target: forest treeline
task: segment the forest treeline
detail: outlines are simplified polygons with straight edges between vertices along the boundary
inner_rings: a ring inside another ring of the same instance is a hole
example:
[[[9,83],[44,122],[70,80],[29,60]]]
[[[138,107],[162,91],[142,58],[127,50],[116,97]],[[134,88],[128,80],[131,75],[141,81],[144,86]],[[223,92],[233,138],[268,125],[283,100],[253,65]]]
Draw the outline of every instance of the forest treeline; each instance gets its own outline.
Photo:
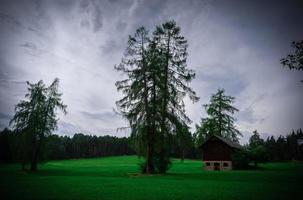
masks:
[[[87,158],[124,155],[134,155],[135,151],[133,150],[130,137],[101,136],[97,136],[85,135],[81,133],[78,133],[71,137],[65,136],[59,136],[54,134],[47,137],[46,141],[47,151],[45,151],[42,160],[55,160],[64,159]],[[264,140],[260,138],[260,135],[255,131],[248,144],[244,145],[245,149],[253,148],[261,145],[264,148],[265,152],[261,154],[262,158],[258,162],[280,161],[303,160],[303,145],[298,145],[298,140],[303,138],[303,133],[301,129],[293,131],[287,135],[276,138],[272,136]],[[9,162],[19,162],[22,158],[22,151],[19,147],[20,139],[20,135],[17,134],[8,129],[5,129],[0,132],[0,163]],[[201,159],[202,153],[198,146],[195,143],[195,139],[192,135],[190,146],[186,149],[184,149],[179,146],[177,137],[173,138],[172,143],[172,148],[170,153],[172,157],[183,159],[182,157],[194,159]]]
[[[41,160],[49,160],[69,159],[84,158],[101,157],[108,156],[127,155],[131,155],[135,153],[130,147],[129,142],[129,138],[125,137],[120,137],[122,138],[107,135],[105,136],[96,136],[86,135],[81,133],[77,133],[71,137],[65,136],[61,136],[54,134],[50,135],[46,137],[46,150],[43,154]],[[8,129],[4,129],[0,134],[0,158],[1,162],[17,162],[22,160],[22,149],[20,148],[20,144],[22,141],[22,137],[18,134]]]

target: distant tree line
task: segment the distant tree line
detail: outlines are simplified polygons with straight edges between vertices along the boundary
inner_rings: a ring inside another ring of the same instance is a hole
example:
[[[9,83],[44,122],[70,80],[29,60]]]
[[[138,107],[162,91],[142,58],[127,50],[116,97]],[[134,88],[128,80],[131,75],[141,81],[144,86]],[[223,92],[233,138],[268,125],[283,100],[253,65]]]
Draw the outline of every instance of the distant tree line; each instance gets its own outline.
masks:
[[[81,133],[76,133],[73,137],[63,136],[59,136],[55,134],[47,136],[45,140],[45,150],[41,156],[40,160],[56,160],[65,159],[86,158],[101,157],[108,156],[129,155],[133,155],[134,153],[129,144],[130,138],[122,137],[121,138],[112,136],[97,136],[85,135]],[[20,147],[20,142],[22,142],[22,138],[20,134],[15,133],[8,129],[4,129],[4,130],[0,132],[0,162],[18,162],[22,161],[23,157],[22,149]]]
[[[111,136],[97,136],[85,135],[81,133],[78,133],[71,137],[66,136],[50,135],[46,138],[46,149],[43,154],[41,160],[55,160],[66,159],[87,158],[124,155],[134,155],[135,152],[132,146],[131,137],[120,137],[122,138]],[[303,144],[299,145],[299,141],[303,138],[303,131],[300,129],[292,132],[285,136],[280,136],[277,138],[271,136],[264,140],[257,131],[254,131],[252,136],[251,136],[248,144],[244,145],[244,151],[234,157],[241,164],[246,165],[250,162],[257,164],[259,163],[298,160],[303,160]],[[8,129],[5,129],[0,132],[0,162],[18,162],[22,161],[22,150],[19,146],[21,141],[21,135],[14,132]],[[195,138],[190,134],[187,139],[188,143],[185,149],[180,139],[176,136],[172,138],[171,145],[170,156],[176,158],[180,158],[181,162],[184,158],[197,159],[201,159],[202,153],[200,148],[195,143]]]
[[[265,140],[260,139],[260,145],[264,146],[266,150],[266,154],[269,161],[282,161],[299,160],[303,160],[303,143],[301,142],[300,144],[300,139],[302,140],[303,138],[303,134],[302,129],[298,129],[300,130],[294,131],[294,130],[289,134],[285,136],[279,136],[276,140],[273,136],[269,137]]]
[[[248,163],[254,163],[254,166],[257,167],[258,163],[273,162],[288,161],[303,160],[303,134],[302,129],[296,131],[293,131],[285,136],[280,135],[277,139],[272,136],[268,137],[265,140],[261,138],[257,130],[255,130],[249,140],[249,143],[244,146],[243,150],[238,152],[233,155],[233,164],[236,169],[244,169],[250,167]]]

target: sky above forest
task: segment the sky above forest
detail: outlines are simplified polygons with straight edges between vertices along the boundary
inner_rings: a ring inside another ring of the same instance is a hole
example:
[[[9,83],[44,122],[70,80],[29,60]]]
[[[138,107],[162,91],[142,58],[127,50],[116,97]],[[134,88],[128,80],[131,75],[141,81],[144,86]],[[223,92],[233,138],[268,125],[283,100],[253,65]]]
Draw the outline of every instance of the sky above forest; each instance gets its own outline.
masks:
[[[148,1],[140,0],[115,0],[99,1],[91,0],[71,1],[65,0],[57,1],[27,0],[23,1],[1,0],[0,11],[0,130],[7,126],[14,113],[14,107],[26,94],[26,81],[35,82],[42,79],[49,85],[57,76],[60,80],[60,90],[63,94],[63,102],[68,105],[68,115],[59,114],[60,119],[56,133],[63,135],[72,135],[77,132],[100,135],[128,136],[129,131],[119,128],[128,126],[128,122],[114,112],[116,102],[122,95],[117,92],[115,82],[123,77],[114,70],[114,65],[119,64],[127,44],[128,35],[133,34],[137,27],[143,25],[153,32],[155,26],[163,23],[168,20],[175,20],[181,28],[182,33],[188,41],[188,67],[196,71],[196,78],[190,85],[201,99],[194,105],[187,97],[186,102],[186,112],[192,121],[191,127],[194,132],[195,126],[206,114],[202,105],[208,103],[211,95],[219,88],[224,88],[227,94],[236,97],[235,105],[238,109],[236,126],[244,136],[240,140],[243,145],[256,128],[263,138],[272,135],[286,135],[293,129],[302,128],[303,122],[302,104],[303,100],[303,72],[286,70],[281,66],[280,59],[292,52],[291,41],[303,40],[303,1],[289,1],[195,0],[190,1],[178,0],[167,1],[163,0]]]

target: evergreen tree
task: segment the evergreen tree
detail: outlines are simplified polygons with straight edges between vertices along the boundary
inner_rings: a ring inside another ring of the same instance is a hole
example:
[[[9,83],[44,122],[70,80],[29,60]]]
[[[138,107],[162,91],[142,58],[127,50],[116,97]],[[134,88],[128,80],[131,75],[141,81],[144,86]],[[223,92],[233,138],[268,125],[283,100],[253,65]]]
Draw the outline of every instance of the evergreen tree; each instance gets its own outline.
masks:
[[[24,170],[26,162],[30,162],[31,166],[30,169],[33,171],[37,170],[37,166],[39,159],[44,151],[45,140],[46,136],[50,135],[52,131],[57,128],[57,124],[58,118],[56,117],[57,113],[57,109],[59,109],[66,113],[66,105],[64,105],[61,98],[62,94],[58,92],[59,81],[60,80],[56,78],[50,86],[46,87],[42,80],[35,84],[27,82],[28,88],[28,93],[25,95],[26,99],[17,104],[15,108],[16,113],[10,123],[13,124],[14,130],[16,132],[22,134],[22,146],[24,154],[22,167]]]
[[[196,126],[196,136],[198,141],[203,142],[205,138],[213,135],[217,135],[229,139],[238,143],[239,137],[243,135],[237,130],[234,124],[235,120],[233,114],[239,110],[232,105],[235,99],[234,97],[225,95],[224,89],[218,89],[217,93],[212,95],[211,99],[209,104],[204,105],[206,112],[208,115],[207,119],[202,117],[201,124]]]
[[[145,157],[146,162],[143,166],[143,171],[147,173],[153,173],[155,170],[160,173],[164,173],[168,168],[170,162],[169,158],[171,138],[186,127],[190,120],[185,113],[185,107],[183,99],[187,94],[194,102],[198,100],[194,91],[187,85],[195,76],[193,71],[188,69],[186,64],[187,52],[187,41],[180,34],[180,29],[173,20],[156,27],[151,39],[149,39],[146,29],[142,27],[137,30],[134,36],[130,37],[126,51],[121,63],[114,68],[128,76],[126,80],[116,82],[118,90],[122,91],[125,95],[122,99],[117,102],[117,106],[124,117],[128,119],[132,130],[132,137],[136,139],[136,145],[138,154]]]
[[[195,73],[187,67],[187,48],[188,46],[187,41],[181,34],[181,29],[176,25],[175,21],[169,21],[157,27],[153,35],[153,41],[156,43],[160,56],[158,60],[161,66],[157,72],[159,93],[158,97],[161,99],[160,108],[161,112],[160,131],[160,135],[158,153],[159,163],[162,163],[159,171],[162,173],[166,171],[169,163],[169,148],[170,144],[169,141],[173,134],[178,134],[187,124],[191,122],[185,113],[185,107],[183,99],[187,94],[194,103],[198,100],[195,93],[188,85],[189,82],[194,79]]]
[[[253,130],[253,135],[250,137],[249,142],[249,146],[250,148],[254,148],[260,145],[264,145],[264,141],[260,136],[260,135],[256,129],[254,132]]]
[[[189,130],[189,127],[185,126],[181,129],[181,130],[177,132],[176,138],[177,140],[177,144],[179,148],[179,152],[181,161],[183,162],[185,158],[186,154],[193,146],[193,141],[191,133]]]

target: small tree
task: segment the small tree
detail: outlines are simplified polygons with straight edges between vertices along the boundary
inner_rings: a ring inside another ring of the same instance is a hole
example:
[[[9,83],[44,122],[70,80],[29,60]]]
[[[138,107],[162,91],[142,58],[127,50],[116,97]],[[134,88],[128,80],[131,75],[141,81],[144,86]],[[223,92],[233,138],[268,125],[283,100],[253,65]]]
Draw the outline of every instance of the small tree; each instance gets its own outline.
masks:
[[[205,104],[204,106],[208,116],[207,118],[202,118],[201,124],[196,126],[196,136],[198,141],[202,142],[207,137],[214,135],[218,135],[225,138],[238,142],[239,138],[242,134],[237,130],[234,124],[236,119],[232,115],[239,110],[232,105],[235,99],[234,97],[225,95],[224,89],[218,89],[217,93],[212,95],[211,99],[209,104]]]
[[[265,163],[267,160],[267,152],[265,147],[261,145],[259,145],[255,147],[250,149],[249,153],[250,157],[250,160],[254,162],[255,167],[257,167],[258,163]]]
[[[16,105],[15,110],[16,112],[13,118],[10,122],[13,126],[15,132],[22,135],[22,142],[21,142],[24,155],[22,155],[23,159],[22,164],[22,169],[25,169],[25,164],[29,161],[31,165],[30,169],[33,171],[37,170],[37,166],[39,159],[44,151],[45,140],[46,136],[50,135],[52,131],[56,129],[58,120],[57,115],[57,109],[59,109],[66,113],[66,105],[64,105],[61,98],[62,94],[58,92],[59,83],[59,79],[57,77],[50,86],[46,87],[42,80],[35,84],[27,82],[28,88],[28,92],[25,96],[26,100],[21,100],[21,102]]]
[[[260,136],[260,135],[257,131],[256,129],[254,132],[253,130],[253,135],[250,137],[249,142],[249,146],[250,148],[254,148],[261,145],[264,145],[264,141]]]
[[[249,154],[249,152],[245,149],[238,151],[233,154],[232,157],[233,169],[247,169],[249,166],[250,159]]]
[[[258,163],[263,163],[267,161],[267,151],[265,147],[265,143],[263,139],[261,138],[259,133],[255,130],[249,140],[249,152],[250,160],[253,161],[255,166],[257,166]]]

